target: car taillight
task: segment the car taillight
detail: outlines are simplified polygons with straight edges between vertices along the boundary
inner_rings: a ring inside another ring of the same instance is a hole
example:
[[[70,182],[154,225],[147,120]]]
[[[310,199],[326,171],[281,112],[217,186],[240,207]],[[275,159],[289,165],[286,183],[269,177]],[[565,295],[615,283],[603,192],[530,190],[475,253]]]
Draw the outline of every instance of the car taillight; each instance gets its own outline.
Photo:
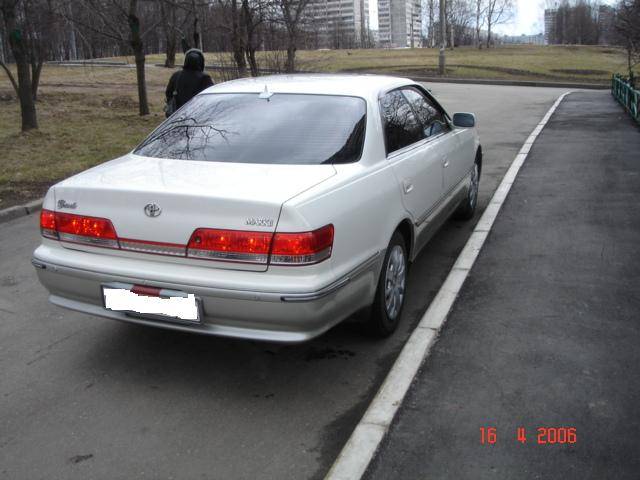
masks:
[[[55,217],[55,213],[51,211],[43,209],[40,214],[40,225],[42,237],[43,236],[47,238],[58,239],[58,235],[56,230]]]
[[[187,251],[187,257],[204,258],[215,260],[267,264],[271,241],[273,234],[266,232],[241,231],[200,228],[194,231],[188,244]]]
[[[192,235],[187,248],[187,257],[204,258],[216,260],[264,264],[268,263],[276,265],[307,265],[320,262],[330,257],[333,243],[334,230],[332,224],[311,232],[291,233],[276,233],[199,228]]]
[[[307,265],[320,262],[330,257],[332,249],[334,233],[334,229],[333,225],[328,225],[311,232],[293,233],[277,233],[274,235],[270,263],[276,265]]]
[[[234,262],[297,266],[318,263],[330,257],[332,252],[334,233],[334,225],[327,225],[311,232],[289,233],[278,233],[200,228],[193,232],[187,245],[165,243],[147,240],[119,239],[112,223],[109,219],[49,211],[43,208],[40,215],[40,224],[41,232],[44,237],[57,240],[146,253]]]
[[[103,218],[85,216],[58,212],[53,212],[46,210],[42,210],[40,218],[41,228],[42,235],[48,238],[52,238],[70,242],[81,243],[104,247],[115,248],[119,248],[117,236],[114,228],[110,220]]]

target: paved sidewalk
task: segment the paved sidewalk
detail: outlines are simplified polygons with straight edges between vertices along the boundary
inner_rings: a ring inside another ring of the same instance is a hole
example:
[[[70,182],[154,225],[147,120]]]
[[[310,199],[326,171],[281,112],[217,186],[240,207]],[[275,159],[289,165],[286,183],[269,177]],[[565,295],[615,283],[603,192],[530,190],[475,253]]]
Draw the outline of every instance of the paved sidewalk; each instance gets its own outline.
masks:
[[[423,370],[419,374],[384,443],[366,476],[371,479],[576,479],[640,479],[640,131],[606,92],[579,92],[566,97],[535,144],[512,189],[476,263]],[[538,444],[538,427],[575,427],[578,439],[575,444]],[[496,444],[481,444],[480,427],[496,427]],[[523,444],[516,439],[517,427],[524,427],[527,441]]]

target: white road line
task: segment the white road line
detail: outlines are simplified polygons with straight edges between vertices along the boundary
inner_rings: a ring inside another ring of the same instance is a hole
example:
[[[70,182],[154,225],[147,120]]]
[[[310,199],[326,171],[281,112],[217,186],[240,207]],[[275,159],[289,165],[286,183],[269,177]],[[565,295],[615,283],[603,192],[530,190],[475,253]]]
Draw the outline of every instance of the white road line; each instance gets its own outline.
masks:
[[[422,366],[460,291],[516,178],[534,142],[561,102],[571,92],[567,92],[559,97],[530,135],[513,161],[439,291],[405,345],[375,397],[326,476],[324,480],[357,480],[361,478],[375,454],[407,392],[418,370]]]

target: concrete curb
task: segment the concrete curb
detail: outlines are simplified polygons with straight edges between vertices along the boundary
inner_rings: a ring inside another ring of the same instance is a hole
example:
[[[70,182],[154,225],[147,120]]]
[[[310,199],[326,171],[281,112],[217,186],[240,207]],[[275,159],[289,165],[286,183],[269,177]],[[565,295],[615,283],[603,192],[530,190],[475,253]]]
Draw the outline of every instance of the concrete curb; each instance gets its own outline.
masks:
[[[503,80],[479,79],[451,78],[435,77],[419,77],[411,76],[410,78],[416,81],[434,83],[446,83],[469,84],[494,85],[503,86],[521,86],[538,87],[561,88],[580,89],[607,90],[611,88],[611,85],[607,84],[569,83],[559,82]]]
[[[29,202],[23,205],[15,206],[0,210],[0,224],[20,217],[29,215],[33,213],[37,212],[41,209],[43,201],[43,197]]]
[[[443,284],[407,341],[377,393],[327,474],[324,480],[358,480],[362,478],[387,434],[395,416],[419,370],[427,360],[431,348],[435,342],[463,285],[475,262],[522,165],[526,159],[532,146],[554,112],[570,91],[560,96],[532,132],[511,164]]]

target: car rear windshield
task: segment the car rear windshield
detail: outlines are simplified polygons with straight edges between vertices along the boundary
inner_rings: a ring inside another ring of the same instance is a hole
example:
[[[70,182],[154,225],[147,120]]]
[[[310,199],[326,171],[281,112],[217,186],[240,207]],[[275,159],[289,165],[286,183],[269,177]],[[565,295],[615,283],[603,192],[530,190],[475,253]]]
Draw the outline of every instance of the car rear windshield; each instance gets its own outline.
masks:
[[[366,114],[365,100],[356,97],[300,94],[243,94],[206,94],[195,97],[151,134],[134,152],[139,155],[150,157],[221,162],[276,164],[324,164],[357,162],[360,158],[364,141]]]

